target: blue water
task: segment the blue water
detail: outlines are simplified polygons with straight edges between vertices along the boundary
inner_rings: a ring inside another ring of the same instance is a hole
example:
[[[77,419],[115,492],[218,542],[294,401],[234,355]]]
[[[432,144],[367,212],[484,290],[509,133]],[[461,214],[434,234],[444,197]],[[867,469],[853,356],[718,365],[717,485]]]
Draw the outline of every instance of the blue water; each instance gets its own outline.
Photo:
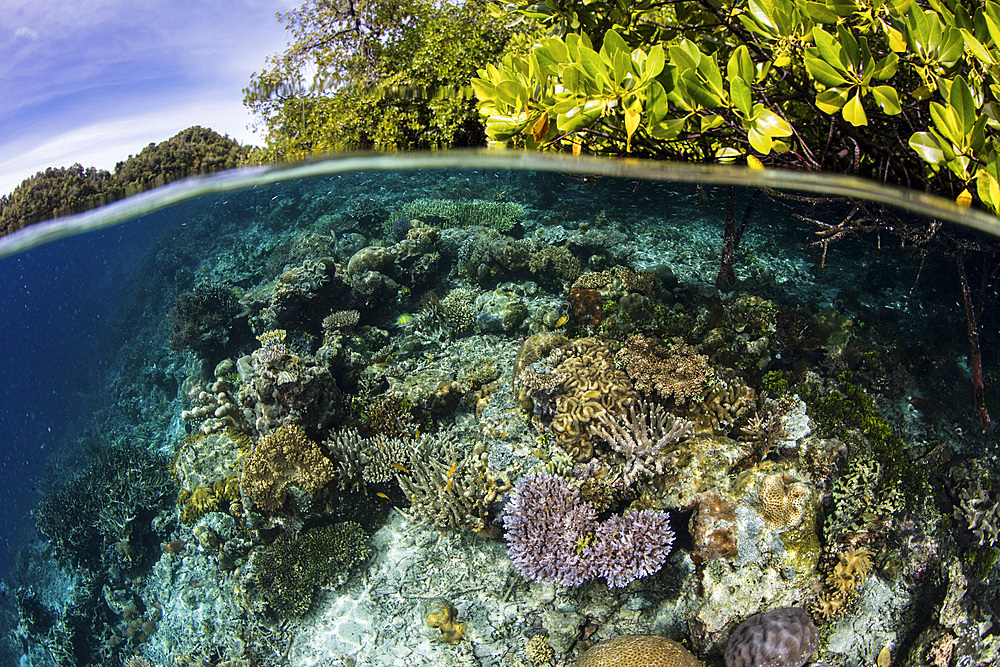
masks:
[[[735,260],[738,283],[731,291],[715,289],[727,189],[723,186],[481,170],[373,172],[282,183],[202,198],[102,230],[66,238],[0,261],[0,324],[7,358],[0,365],[0,537],[0,578],[16,586],[16,555],[27,544],[44,553],[30,512],[64,482],[85,470],[96,453],[124,443],[149,450],[166,472],[170,458],[200,424],[180,417],[194,405],[184,392],[192,374],[207,380],[221,357],[233,360],[263,349],[239,311],[228,324],[233,337],[218,348],[169,349],[170,313],[179,296],[202,285],[225,286],[248,299],[256,335],[280,322],[295,357],[313,362],[324,336],[319,323],[331,311],[357,309],[367,332],[343,343],[372,358],[365,370],[372,377],[398,362],[419,370],[443,353],[484,354],[498,361],[512,355],[530,333],[546,329],[575,338],[606,335],[602,329],[566,317],[506,330],[452,332],[438,346],[416,342],[411,317],[455,287],[520,289],[533,308],[566,307],[568,285],[518,272],[509,276],[461,265],[488,245],[498,254],[528,239],[572,250],[585,274],[621,267],[655,271],[665,287],[656,305],[699,334],[706,347],[728,334],[723,316],[743,294],[778,304],[792,314],[767,335],[787,335],[798,358],[775,355],[743,363],[749,339],[727,361],[756,383],[764,370],[813,375],[826,383],[862,383],[915,458],[939,464],[942,456],[961,474],[988,469],[996,446],[996,429],[982,434],[972,405],[966,329],[952,260],[940,252],[923,256],[885,240],[849,238],[830,247],[824,261],[809,217],[838,222],[850,211],[850,205],[787,200],[773,193],[760,198]],[[235,659],[233,654],[207,656],[202,621],[220,634],[253,627],[256,616],[204,617],[180,598],[201,591],[217,597],[231,596],[232,586],[212,549],[197,548],[190,524],[179,521],[176,486],[134,524],[140,532],[90,557],[111,566],[96,575],[158,627],[147,643],[124,638],[133,611],[105,610],[75,640],[92,664],[121,664],[131,654],[163,659],[173,651],[201,651],[205,660]],[[437,275],[398,274],[398,292],[370,300],[349,285],[306,306],[274,298],[274,279],[321,257],[336,257],[340,277],[354,252],[369,245],[393,246],[390,214],[418,198],[515,202],[524,206],[524,219],[505,236],[466,229],[435,218],[444,228],[427,262],[441,262]],[[232,504],[219,508],[212,521],[248,521],[253,529],[230,539],[260,553],[282,532],[292,537],[316,524],[365,516],[373,533],[387,515],[357,509],[407,501],[391,482],[365,497],[343,494],[335,508],[296,506],[277,518],[232,515]],[[549,442],[538,419],[530,432],[506,385],[495,400],[505,400],[511,435],[491,436],[489,462],[516,477],[534,465]],[[339,390],[357,395],[339,402],[329,423],[314,422],[308,409],[296,414],[318,443],[347,426],[365,428],[358,405],[387,392],[359,368],[345,372],[343,358],[332,367]],[[854,318],[844,328],[858,347],[845,354],[799,344],[798,337],[821,312],[832,318]],[[995,309],[987,309],[980,324],[990,409],[1000,418],[996,354],[1000,335]],[[421,422],[418,430],[480,423],[468,400]],[[933,520],[949,513],[956,502],[954,489],[935,489]],[[691,510],[672,516],[680,550],[692,547],[684,527]],[[203,567],[185,574],[183,590],[171,590],[170,567]],[[967,531],[958,530],[952,553],[976,553]],[[622,317],[608,339],[619,344],[629,336],[630,319]],[[738,188],[734,202],[737,219],[751,200],[749,188]],[[827,494],[838,469],[824,480],[809,461],[813,482]],[[125,565],[110,550],[135,547],[141,555]],[[900,626],[884,630],[901,643],[917,630]],[[246,426],[248,439],[260,443],[267,430],[256,423]],[[986,283],[986,304],[996,306],[995,285]],[[969,274],[977,290],[980,265],[970,260]],[[793,454],[771,457],[794,471]],[[721,651],[705,643],[706,655],[717,663]],[[500,385],[511,382],[507,366],[499,369]],[[521,640],[505,636],[509,652]],[[409,641],[401,629],[393,640]]]

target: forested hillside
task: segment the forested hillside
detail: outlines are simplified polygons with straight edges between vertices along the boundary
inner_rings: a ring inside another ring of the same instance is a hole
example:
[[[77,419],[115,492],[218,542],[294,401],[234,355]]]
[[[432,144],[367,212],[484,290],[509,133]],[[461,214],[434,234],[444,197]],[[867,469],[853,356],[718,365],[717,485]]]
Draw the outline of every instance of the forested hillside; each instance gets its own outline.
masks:
[[[193,126],[158,144],[151,143],[137,154],[117,164],[113,172],[75,164],[69,167],[57,168],[51,167],[25,180],[11,193],[0,198],[0,235],[10,233],[35,222],[84,211],[154,187],[193,175],[207,173],[238,166],[245,158],[249,149],[207,128]]]

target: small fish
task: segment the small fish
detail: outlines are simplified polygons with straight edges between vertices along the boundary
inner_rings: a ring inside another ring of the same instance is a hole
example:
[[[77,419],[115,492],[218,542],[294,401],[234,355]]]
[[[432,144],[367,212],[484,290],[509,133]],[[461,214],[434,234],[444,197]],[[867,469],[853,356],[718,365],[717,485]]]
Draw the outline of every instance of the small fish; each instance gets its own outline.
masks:
[[[392,463],[391,465],[396,469],[405,473],[410,473],[410,471],[404,466],[400,464],[396,463]]]
[[[376,494],[377,496],[387,500],[390,500],[390,498],[385,494],[381,492],[377,492]]]
[[[446,476],[446,477],[450,479],[454,473],[457,466],[457,461],[456,461],[452,463],[450,468]]]
[[[560,317],[559,317],[556,322],[554,327],[559,328],[566,324],[568,320],[568,316],[569,315],[565,314]]]
[[[878,655],[876,662],[877,667],[889,667],[891,660],[891,655],[888,644],[883,647]]]

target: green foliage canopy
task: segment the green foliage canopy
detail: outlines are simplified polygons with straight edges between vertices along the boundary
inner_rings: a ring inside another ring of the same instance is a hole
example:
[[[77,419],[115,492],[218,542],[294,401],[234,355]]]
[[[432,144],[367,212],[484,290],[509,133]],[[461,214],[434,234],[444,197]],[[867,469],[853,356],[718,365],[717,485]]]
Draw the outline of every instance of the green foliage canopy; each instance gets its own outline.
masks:
[[[912,187],[925,187],[966,200],[974,192],[988,209],[1000,209],[1000,3],[961,0],[685,0],[676,3],[603,0],[522,0],[497,7],[497,12],[512,12],[546,31],[521,52],[511,51],[498,62],[482,68],[473,83],[491,142],[504,145],[677,159],[761,161],[768,165],[855,173]]]
[[[261,161],[285,160],[333,150],[388,150],[480,145],[486,142],[470,83],[478,68],[501,57],[511,31],[489,14],[481,1],[439,3],[432,0],[308,0],[300,7],[280,16],[294,39],[283,53],[270,57],[266,68],[254,74],[244,93],[244,104],[256,114],[266,132],[266,146],[254,156]]]
[[[76,164],[67,168],[49,168],[23,181],[11,193],[0,198],[0,235],[6,234],[38,221],[84,211],[154,187],[190,176],[234,167],[246,161],[248,150],[234,140],[203,127],[193,126],[158,144],[151,143],[139,153],[117,164],[114,173]]]

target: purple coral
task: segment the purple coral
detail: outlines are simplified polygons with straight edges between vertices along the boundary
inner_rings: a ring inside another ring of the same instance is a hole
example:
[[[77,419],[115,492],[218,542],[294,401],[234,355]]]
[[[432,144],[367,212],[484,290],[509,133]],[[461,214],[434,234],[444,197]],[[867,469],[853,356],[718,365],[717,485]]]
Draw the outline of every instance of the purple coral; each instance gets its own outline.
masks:
[[[817,650],[818,632],[810,617],[801,609],[793,607],[775,609],[752,616],[739,625],[730,638],[725,653],[726,667],[802,667]]]
[[[674,536],[665,513],[650,510],[630,511],[602,522],[597,521],[596,511],[589,503],[581,501],[578,490],[568,480],[546,474],[524,476],[516,486],[504,517],[509,555],[520,572],[529,579],[571,586],[601,576],[607,579],[609,586],[620,587],[658,570],[670,552]]]

